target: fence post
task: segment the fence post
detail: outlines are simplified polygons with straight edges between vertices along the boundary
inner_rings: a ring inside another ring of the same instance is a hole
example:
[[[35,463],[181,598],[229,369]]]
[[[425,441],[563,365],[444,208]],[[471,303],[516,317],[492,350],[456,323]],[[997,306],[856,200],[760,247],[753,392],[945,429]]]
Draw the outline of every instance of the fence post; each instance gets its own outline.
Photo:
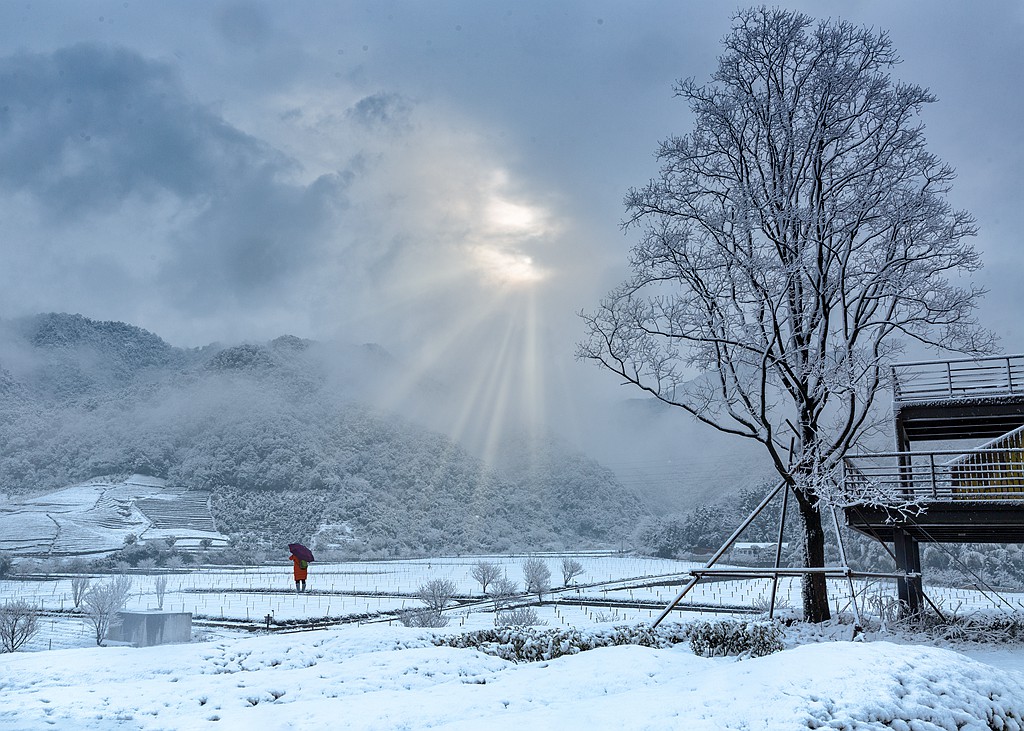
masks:
[[[929,453],[930,475],[932,494],[933,499],[937,499],[937,487],[935,469],[935,457],[934,453]]]

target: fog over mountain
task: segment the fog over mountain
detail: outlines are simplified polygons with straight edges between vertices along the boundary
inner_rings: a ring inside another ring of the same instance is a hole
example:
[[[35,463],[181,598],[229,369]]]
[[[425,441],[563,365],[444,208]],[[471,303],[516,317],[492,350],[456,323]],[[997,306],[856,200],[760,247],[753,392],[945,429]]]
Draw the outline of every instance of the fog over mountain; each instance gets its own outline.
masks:
[[[266,343],[184,349],[172,347],[153,333],[119,322],[97,322],[78,315],[48,314],[0,322],[0,478],[1,491],[14,494],[43,492],[96,476],[141,473],[165,478],[174,484],[211,491],[219,529],[242,542],[259,545],[297,537],[372,555],[449,550],[500,550],[614,544],[626,538],[647,510],[645,500],[619,482],[611,471],[551,436],[522,432],[505,434],[490,466],[446,436],[411,417],[438,418],[447,396],[444,384],[423,383],[407,414],[380,409],[391,383],[401,377],[401,365],[379,347],[330,344],[283,336]]]

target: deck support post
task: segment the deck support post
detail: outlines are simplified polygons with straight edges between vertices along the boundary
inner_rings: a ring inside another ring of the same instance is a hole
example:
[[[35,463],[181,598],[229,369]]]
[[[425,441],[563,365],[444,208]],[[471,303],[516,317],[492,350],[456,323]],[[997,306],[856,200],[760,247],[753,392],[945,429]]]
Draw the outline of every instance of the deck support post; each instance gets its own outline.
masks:
[[[894,552],[897,565],[902,577],[897,579],[898,597],[909,615],[913,616],[921,612],[923,601],[923,589],[922,585],[919,542],[915,537],[900,527],[893,529],[893,538]]]

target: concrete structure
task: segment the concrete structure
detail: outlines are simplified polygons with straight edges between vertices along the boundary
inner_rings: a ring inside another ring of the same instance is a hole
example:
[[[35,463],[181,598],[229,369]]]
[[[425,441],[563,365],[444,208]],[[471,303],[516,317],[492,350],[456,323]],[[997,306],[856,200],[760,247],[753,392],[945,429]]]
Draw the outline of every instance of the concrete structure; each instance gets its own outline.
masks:
[[[118,612],[119,624],[111,627],[108,640],[130,643],[137,647],[145,647],[163,644],[190,642],[192,614],[187,612],[171,612],[159,610],[150,610],[146,611],[126,611]]]

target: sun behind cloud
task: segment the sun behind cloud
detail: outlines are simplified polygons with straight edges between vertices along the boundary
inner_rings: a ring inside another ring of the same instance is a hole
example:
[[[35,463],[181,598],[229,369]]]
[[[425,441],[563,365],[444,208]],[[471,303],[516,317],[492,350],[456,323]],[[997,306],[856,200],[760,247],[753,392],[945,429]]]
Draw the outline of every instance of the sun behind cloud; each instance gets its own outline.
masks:
[[[504,250],[495,246],[481,245],[472,249],[472,257],[477,268],[490,280],[495,284],[513,286],[524,286],[534,284],[542,281],[548,277],[549,272],[537,265],[531,256],[518,252]]]

